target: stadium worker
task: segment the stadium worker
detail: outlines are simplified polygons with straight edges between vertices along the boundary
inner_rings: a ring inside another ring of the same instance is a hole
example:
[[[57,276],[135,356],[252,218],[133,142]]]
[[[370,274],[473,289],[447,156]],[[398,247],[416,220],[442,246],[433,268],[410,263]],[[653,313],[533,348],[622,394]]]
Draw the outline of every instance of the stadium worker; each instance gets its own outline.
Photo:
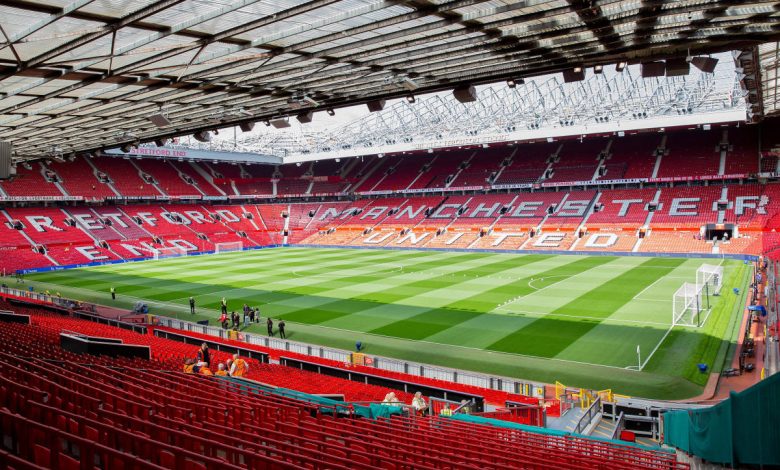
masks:
[[[112,288],[111,286],[110,291],[112,299],[112,300],[116,300],[116,290],[113,286]]]
[[[470,404],[469,400],[463,399],[460,404],[459,411],[461,413],[466,414],[470,414],[471,410],[469,404]]]
[[[236,353],[233,357],[233,362],[230,371],[230,375],[234,377],[244,377],[249,369],[249,364]]]
[[[411,405],[417,415],[424,415],[428,407],[427,404],[422,396],[421,392],[417,391],[414,396]]]
[[[207,376],[214,375],[204,363],[200,362],[197,363],[191,359],[186,359],[183,368],[184,373],[193,374],[209,375]]]
[[[221,309],[222,313],[227,314],[227,302],[225,297],[222,297],[221,302]]]
[[[286,339],[285,328],[285,323],[283,319],[280,319],[278,325],[279,332],[280,334],[280,338],[285,339]]]
[[[383,401],[382,400],[382,405],[389,406],[400,406],[400,402],[394,392],[389,392],[385,397]]]
[[[268,336],[273,336],[273,322],[271,318],[272,317],[268,317],[267,322],[267,326]]]
[[[190,296],[189,298],[189,302],[191,314],[195,315],[195,301],[194,297]]]
[[[440,412],[441,417],[442,416],[451,417],[453,413],[449,405],[449,403],[445,403],[444,406]]]
[[[217,376],[228,376],[228,371],[227,373],[226,367],[224,363],[219,363],[218,366],[218,371],[214,374]]]
[[[208,343],[204,342],[198,352],[195,360],[199,363],[204,363],[207,367],[210,363],[210,357]]]
[[[249,317],[250,323],[255,323],[255,310],[251,308],[250,307],[249,313]]]

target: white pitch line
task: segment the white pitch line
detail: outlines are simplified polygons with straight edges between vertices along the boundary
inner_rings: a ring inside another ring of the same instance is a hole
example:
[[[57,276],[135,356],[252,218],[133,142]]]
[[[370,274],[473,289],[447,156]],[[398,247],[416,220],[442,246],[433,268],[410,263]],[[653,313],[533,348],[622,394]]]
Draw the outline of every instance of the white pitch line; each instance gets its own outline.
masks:
[[[572,277],[569,275],[551,275],[553,276],[548,276],[537,278],[533,278],[527,283],[529,287],[537,291],[544,289],[544,287],[542,288],[538,288],[534,287],[533,283],[537,281],[543,281],[544,279],[551,278],[567,278]]]
[[[662,280],[667,278],[669,277],[665,276],[659,278],[655,281],[646,287],[632,298],[632,300],[639,300],[639,297],[645,292],[651,288],[657,283]],[[684,279],[688,279],[686,276]]]
[[[564,317],[580,319],[594,320],[598,320],[604,323],[628,323],[645,325],[668,326],[668,323],[653,322],[637,320],[629,320],[595,317],[564,314],[553,313],[537,312],[522,310],[506,310],[507,313],[522,313],[534,315],[538,315],[540,317]],[[497,310],[504,307],[500,307],[495,310]]]
[[[360,331],[327,326],[293,322],[288,321],[289,324],[298,324],[310,327],[327,329],[347,332],[355,334],[366,335],[416,343],[425,343],[448,347],[478,351],[485,353],[544,360],[577,364],[614,369],[625,370],[622,367],[556,358],[489,350],[480,348],[423,340],[413,340],[405,338]],[[149,304],[175,307],[177,309],[185,310],[189,311],[188,306],[181,304],[176,304],[164,301],[151,301],[141,298],[128,295],[117,295],[120,297],[142,300]],[[201,308],[198,312],[209,311],[219,313],[217,309],[211,309]],[[97,292],[74,287],[75,290],[83,290],[94,294]],[[174,318],[179,319],[178,314]],[[187,321],[185,316],[182,320]]]
[[[660,347],[668,336],[674,327],[674,324],[672,324],[655,347],[651,352],[646,358],[644,362],[639,366],[640,373],[642,370],[650,360]],[[708,309],[707,315],[705,318],[705,323],[711,312],[712,309]],[[721,259],[717,266],[722,266],[724,259]]]

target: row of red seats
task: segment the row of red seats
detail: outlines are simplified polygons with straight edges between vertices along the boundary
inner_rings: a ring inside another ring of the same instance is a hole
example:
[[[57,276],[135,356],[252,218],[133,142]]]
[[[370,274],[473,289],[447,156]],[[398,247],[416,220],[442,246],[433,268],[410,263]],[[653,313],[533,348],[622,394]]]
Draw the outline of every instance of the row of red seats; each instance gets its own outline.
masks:
[[[91,355],[78,362],[60,360],[54,345],[53,358],[39,356],[30,341],[31,350],[22,355],[0,351],[0,406],[8,410],[0,411],[4,447],[8,452],[41,466],[79,469],[88,462],[101,468],[135,468],[132,458],[142,459],[141,468],[254,468],[479,468],[686,468],[672,454],[570,436],[555,436],[460,422],[442,418],[399,418],[372,420],[334,417],[335,408],[311,404],[258,389],[249,394],[246,389],[220,379],[169,372],[155,372],[154,363],[135,368],[118,360],[112,365],[95,364]],[[20,340],[32,339],[41,331],[40,324],[27,327]],[[19,325],[3,324],[0,329],[2,339],[12,336]],[[46,333],[37,342],[49,341]],[[19,367],[22,356],[26,358],[23,367]]]
[[[180,246],[190,251],[213,251],[215,243],[240,241],[246,246],[283,243],[283,230],[288,229],[287,243],[360,244],[372,234],[349,233],[321,234],[326,229],[344,227],[356,229],[414,229],[433,231],[447,227],[450,231],[492,228],[525,232],[542,224],[542,231],[564,230],[572,236],[574,228],[585,222],[589,228],[619,227],[636,231],[648,219],[650,202],[661,192],[649,227],[696,231],[705,223],[738,223],[741,229],[762,230],[768,225],[775,229],[775,217],[780,211],[780,184],[680,186],[671,188],[623,189],[596,191],[542,191],[502,194],[406,197],[399,197],[316,203],[221,205],[214,206],[198,204],[131,205],[94,208],[81,207],[65,208],[6,208],[3,215],[7,222],[0,227],[0,247],[20,248],[18,255],[11,254],[18,263],[16,269],[51,265],[52,260],[26,252],[34,245],[45,245],[57,264],[76,264],[120,258],[136,258],[150,251],[140,242],[149,243],[153,237],[160,237],[164,246]],[[430,246],[453,246],[428,235]],[[471,246],[475,238],[463,236],[463,248]],[[24,228],[21,232],[11,226],[16,220]],[[105,240],[110,244],[108,251],[98,245]],[[421,246],[409,241],[408,246]],[[140,247],[140,252],[127,246]]]

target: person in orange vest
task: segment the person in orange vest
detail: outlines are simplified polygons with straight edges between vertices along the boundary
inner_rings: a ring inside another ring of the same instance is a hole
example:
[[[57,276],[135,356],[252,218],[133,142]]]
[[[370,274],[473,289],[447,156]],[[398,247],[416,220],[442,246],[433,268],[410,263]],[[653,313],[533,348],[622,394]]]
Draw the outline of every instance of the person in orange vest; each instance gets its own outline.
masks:
[[[206,364],[207,363],[200,362],[196,363],[193,359],[187,359],[184,363],[183,372],[189,374],[198,374],[210,376],[213,374]]]
[[[234,354],[233,359],[233,363],[230,370],[230,375],[234,377],[243,377],[247,373],[249,369],[249,365],[246,361],[239,357],[239,354]]]
[[[217,372],[214,374],[217,376],[228,376],[228,372],[227,371],[224,363],[219,363]]]
[[[211,363],[208,345],[206,342],[203,342],[200,349],[198,350],[196,358],[198,365],[202,365],[199,363],[204,363],[207,368]]]

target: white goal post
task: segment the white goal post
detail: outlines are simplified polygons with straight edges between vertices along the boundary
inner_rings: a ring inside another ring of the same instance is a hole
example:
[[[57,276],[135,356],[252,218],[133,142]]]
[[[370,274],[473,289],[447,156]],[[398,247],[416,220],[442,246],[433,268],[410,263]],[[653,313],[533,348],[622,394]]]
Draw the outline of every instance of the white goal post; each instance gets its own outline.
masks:
[[[214,253],[217,254],[227,252],[243,251],[243,242],[239,241],[235,242],[223,242],[215,244],[215,249]]]
[[[161,247],[152,249],[151,251],[153,259],[157,260],[160,259],[176,257],[187,256],[187,250],[181,247],[175,246],[173,247]]]
[[[702,288],[695,284],[686,282],[674,293],[673,300],[673,317],[672,326],[691,326],[696,327],[702,325],[701,314],[703,309]]]

